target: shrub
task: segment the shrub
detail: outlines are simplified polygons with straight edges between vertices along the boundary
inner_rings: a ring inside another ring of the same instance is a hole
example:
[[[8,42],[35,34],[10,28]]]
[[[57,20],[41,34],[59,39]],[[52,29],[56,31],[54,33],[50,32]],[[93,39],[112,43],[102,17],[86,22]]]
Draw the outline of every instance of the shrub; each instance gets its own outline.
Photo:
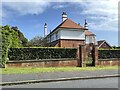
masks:
[[[43,59],[51,59],[66,58],[76,58],[77,49],[75,48],[11,48],[10,47],[8,56],[9,60],[33,60],[38,59],[36,60]]]
[[[116,58],[120,58],[120,50],[99,50],[98,58],[101,59]]]

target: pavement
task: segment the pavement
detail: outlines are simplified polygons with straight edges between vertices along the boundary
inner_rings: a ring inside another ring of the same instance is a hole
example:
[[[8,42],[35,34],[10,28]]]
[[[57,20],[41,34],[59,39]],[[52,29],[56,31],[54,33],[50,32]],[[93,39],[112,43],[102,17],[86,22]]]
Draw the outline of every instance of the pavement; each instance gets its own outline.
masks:
[[[54,90],[59,90],[58,88],[75,88],[70,90],[74,90],[75,89],[76,90],[76,88],[80,88],[78,90],[81,90],[81,88],[120,88],[118,87],[118,77],[113,77],[113,78],[99,78],[100,79],[72,80],[72,81],[70,80],[70,81],[49,82],[49,83],[43,83],[41,82],[41,83],[22,84],[22,85],[11,85],[11,86],[2,86],[2,88],[16,88],[17,89],[17,88],[25,88],[25,90],[26,90],[26,88],[30,88],[30,90],[31,90],[31,88],[42,88],[44,90],[44,88],[46,89],[46,88],[49,88],[49,90],[53,90],[53,88],[56,88],[56,89],[54,89]],[[104,90],[109,90],[109,89],[104,89]],[[86,89],[82,89],[82,90],[86,90]],[[100,90],[103,90],[103,89],[100,89]],[[34,89],[32,89],[32,90],[34,90]],[[87,90],[89,90],[89,89],[87,89]],[[90,90],[92,90],[92,89],[90,89]],[[99,90],[99,89],[97,89],[97,90]],[[114,90],[114,89],[111,89]],[[42,90],[40,89],[40,90]],[[3,89],[4,90],[4,89]],[[61,89],[60,89],[61,90]],[[64,89],[63,89],[64,90]],[[66,90],[66,89],[65,89]],[[94,89],[93,89],[94,90]],[[96,89],[95,90],[96,90]],[[118,89],[117,90],[118,90]]]
[[[33,83],[48,82],[61,81],[72,80],[87,79],[103,78],[112,77],[119,77],[120,75],[119,73],[118,75],[118,70],[98,70],[90,71],[86,70],[88,71],[74,71],[58,72],[48,72],[40,73],[24,74],[12,74],[6,75],[8,74],[2,74],[2,83],[0,83],[0,85],[11,85],[20,84]]]

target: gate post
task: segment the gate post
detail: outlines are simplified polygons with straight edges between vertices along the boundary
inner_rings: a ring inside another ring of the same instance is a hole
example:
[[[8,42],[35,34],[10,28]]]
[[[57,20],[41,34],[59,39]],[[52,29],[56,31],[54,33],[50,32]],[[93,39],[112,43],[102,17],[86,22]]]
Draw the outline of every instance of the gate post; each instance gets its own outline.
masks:
[[[99,46],[95,45],[93,47],[93,61],[92,65],[95,66],[97,66],[98,62],[98,47]]]
[[[85,45],[79,45],[79,56],[80,62],[78,66],[82,67],[86,66],[86,61],[85,63],[86,59],[86,49]]]

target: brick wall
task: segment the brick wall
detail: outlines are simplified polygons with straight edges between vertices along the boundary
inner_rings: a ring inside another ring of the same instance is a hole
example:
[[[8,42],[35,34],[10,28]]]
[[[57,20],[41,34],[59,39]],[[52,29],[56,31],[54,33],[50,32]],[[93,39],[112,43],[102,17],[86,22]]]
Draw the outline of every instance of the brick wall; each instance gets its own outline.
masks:
[[[58,47],[60,47],[60,40],[55,40],[57,41],[54,41],[50,43],[47,44],[47,46]]]
[[[7,62],[6,67],[68,67],[66,66],[77,67],[78,65],[78,59],[53,59],[51,60],[40,60],[42,61],[38,60],[28,61],[29,60],[25,61],[26,60],[22,61],[11,61]]]
[[[57,59],[45,60],[47,59],[43,60],[38,60],[28,61],[30,60],[24,61],[26,60],[22,61],[10,61],[5,65],[8,67],[63,67],[67,66],[78,67],[76,66],[82,67],[87,65],[85,65],[86,63],[85,64],[86,56],[86,46],[84,45],[80,45],[78,49],[77,55],[78,53],[78,59]],[[98,48],[97,46],[93,46],[93,62],[94,60],[93,65],[96,66],[112,66],[119,65],[120,67],[120,59],[116,58],[117,59],[108,58],[110,59],[98,59]],[[62,43],[64,43],[63,45],[65,44],[63,40]]]
[[[93,49],[93,58],[95,66],[117,66],[115,65],[120,66],[120,59],[118,58],[114,58],[102,59],[98,58],[99,54],[98,50],[98,46],[94,46]]]
[[[115,65],[120,66],[120,59],[98,59],[97,65],[100,66],[117,66]]]
[[[120,66],[120,58],[115,57],[117,58],[105,58],[107,59],[98,58],[99,55],[98,48],[96,45],[94,48],[94,53],[93,58],[95,62],[95,66],[117,66],[115,65]],[[107,55],[107,54],[106,53],[106,55]],[[109,55],[109,54],[108,53],[108,55]]]
[[[56,42],[55,40],[52,44],[51,42],[51,46],[60,47],[60,41],[58,40]]]
[[[79,45],[83,45],[84,44],[84,40],[71,40],[61,39],[60,42],[60,47],[79,47]]]
[[[54,41],[46,45],[49,46],[50,46],[51,43],[52,48],[53,47],[55,46],[58,47],[79,47],[79,45],[83,45],[84,44],[84,40],[74,40],[70,39],[72,40],[66,39],[62,39]]]

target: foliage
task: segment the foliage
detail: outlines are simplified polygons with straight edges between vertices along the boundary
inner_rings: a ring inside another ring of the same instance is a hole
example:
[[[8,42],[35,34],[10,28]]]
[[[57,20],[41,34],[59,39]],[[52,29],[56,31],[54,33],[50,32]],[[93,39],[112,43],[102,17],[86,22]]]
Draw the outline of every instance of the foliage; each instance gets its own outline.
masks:
[[[103,59],[114,58],[120,58],[120,50],[98,50],[98,54],[99,52],[98,57],[99,59]]]
[[[26,46],[28,42],[28,41],[20,31],[20,29],[19,31],[17,27],[11,27],[7,25],[5,26],[1,26],[0,29],[0,39],[1,43],[0,41],[1,49],[1,53],[0,51],[1,55],[1,56],[0,60],[3,67],[4,66],[8,59],[8,52],[9,48],[14,48],[20,46]]]
[[[10,26],[6,25],[7,26],[2,26],[0,32],[2,35],[1,34],[2,38],[2,63],[1,61],[2,65],[6,65],[5,64],[7,61],[8,53],[8,49],[11,47],[18,47],[18,33],[11,29]]]
[[[42,41],[43,37],[39,36],[35,36],[34,38],[30,40],[28,46],[42,46]]]
[[[17,28],[19,27],[11,27],[11,29],[18,33],[18,37],[19,43],[18,41],[19,46],[27,46],[28,42],[28,41],[24,36],[22,32],[19,32],[21,31]]]
[[[112,48],[110,49],[100,48],[97,50],[120,50],[120,48]]]
[[[86,60],[86,64],[92,64],[92,60],[93,62],[92,57],[87,57]]]
[[[120,51],[120,46],[116,47],[118,46],[113,46],[112,49],[119,49]]]
[[[48,44],[48,41],[46,37],[44,38],[43,38],[42,42],[42,46],[47,47],[45,46],[49,47],[47,46],[51,47],[51,43],[49,42]]]
[[[2,26],[0,26],[0,67],[2,67],[2,33],[1,35]]]
[[[43,59],[50,59],[65,58],[76,58],[77,49],[73,48],[10,48],[9,51],[9,56],[8,56],[10,60],[33,60],[38,59],[36,60]]]

